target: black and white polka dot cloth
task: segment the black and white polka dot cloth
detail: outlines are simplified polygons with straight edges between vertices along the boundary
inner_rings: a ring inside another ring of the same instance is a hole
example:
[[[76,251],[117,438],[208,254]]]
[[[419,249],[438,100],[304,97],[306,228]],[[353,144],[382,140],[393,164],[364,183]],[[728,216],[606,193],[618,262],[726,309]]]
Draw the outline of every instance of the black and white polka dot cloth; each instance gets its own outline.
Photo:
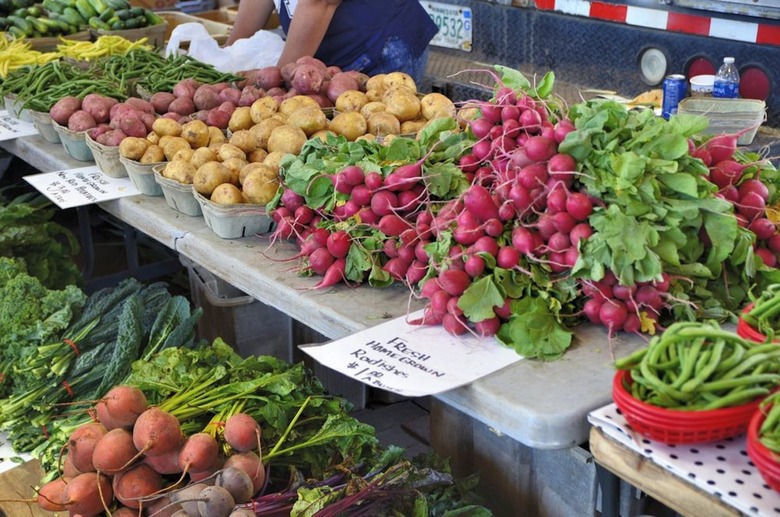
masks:
[[[716,442],[688,445],[668,445],[647,439],[632,431],[614,403],[589,413],[588,419],[590,423],[612,438],[669,471],[695,485],[702,490],[718,497],[725,503],[750,516],[780,516],[780,494],[767,485],[747,455],[745,435]]]

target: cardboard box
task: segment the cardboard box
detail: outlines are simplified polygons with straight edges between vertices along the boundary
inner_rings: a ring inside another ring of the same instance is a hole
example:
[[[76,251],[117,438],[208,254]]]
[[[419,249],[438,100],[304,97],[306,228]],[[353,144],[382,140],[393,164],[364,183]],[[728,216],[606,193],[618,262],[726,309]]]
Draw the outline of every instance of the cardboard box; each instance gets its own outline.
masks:
[[[158,13],[168,24],[167,31],[164,37],[165,41],[168,41],[172,32],[176,26],[186,23],[199,23],[203,25],[208,33],[221,45],[225,43],[232,29],[232,24],[228,24],[210,20],[194,15],[187,14],[175,11],[164,11]],[[188,48],[188,42],[182,44],[182,48]]]

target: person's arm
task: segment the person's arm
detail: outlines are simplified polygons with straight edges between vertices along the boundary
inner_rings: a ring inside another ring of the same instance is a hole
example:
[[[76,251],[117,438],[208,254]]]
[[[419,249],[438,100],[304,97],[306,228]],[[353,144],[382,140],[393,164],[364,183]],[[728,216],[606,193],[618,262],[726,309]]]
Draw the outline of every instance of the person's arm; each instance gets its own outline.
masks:
[[[291,21],[283,51],[278,62],[279,67],[292,62],[303,56],[313,56],[319,47],[330,24],[334,14],[341,0],[299,0]]]
[[[240,0],[239,6],[235,22],[227,40],[225,45],[230,45],[239,39],[250,37],[263,28],[264,28],[274,9],[274,5],[273,0]]]

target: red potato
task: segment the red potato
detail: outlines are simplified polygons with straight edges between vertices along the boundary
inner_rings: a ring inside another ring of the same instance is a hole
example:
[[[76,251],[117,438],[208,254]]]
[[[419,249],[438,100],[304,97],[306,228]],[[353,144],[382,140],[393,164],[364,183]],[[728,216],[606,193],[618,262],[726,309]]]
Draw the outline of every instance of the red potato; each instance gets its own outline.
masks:
[[[108,122],[110,110],[112,106],[119,102],[115,99],[99,94],[87,94],[82,101],[81,109],[89,113],[98,124]]]
[[[353,70],[343,72],[353,77],[357,81],[360,91],[366,91],[366,84],[369,79],[369,76],[361,72]]]
[[[265,92],[261,89],[254,85],[246,85],[242,90],[238,101],[236,104],[239,106],[250,106],[257,100],[265,95]]]
[[[67,125],[69,118],[77,111],[81,109],[81,99],[73,96],[66,96],[57,101],[52,107],[49,112],[53,120],[58,124],[62,126]]]
[[[230,101],[226,101],[222,103],[215,109],[222,111],[232,114],[235,110],[236,108],[236,104]]]
[[[146,112],[142,112],[139,118],[144,125],[146,129],[147,134],[152,131],[152,127],[154,123],[155,119],[155,115]]]
[[[138,417],[133,428],[133,438],[134,444],[138,450],[149,456],[161,455],[178,447],[181,442],[181,431],[179,422],[174,416],[155,407],[148,409]]]
[[[291,85],[293,75],[297,65],[296,63],[288,63],[281,67],[281,74],[284,84]]]
[[[161,489],[163,484],[163,480],[161,475],[155,471],[147,464],[141,463],[113,477],[113,495],[122,504],[130,508],[140,508],[141,504],[140,498],[153,494]]]
[[[158,92],[153,94],[150,100],[155,112],[156,113],[161,115],[168,112],[170,104],[176,99],[176,96],[169,92]]]
[[[99,135],[96,140],[99,143],[103,145],[115,147],[120,145],[121,141],[128,136],[122,130],[118,129],[114,129]]]
[[[280,87],[284,83],[280,67],[276,66],[269,66],[263,68],[250,71],[247,75],[247,83],[251,85],[252,84],[264,90],[268,90],[275,87]]]
[[[175,113],[181,116],[187,116],[193,114],[196,109],[192,97],[186,96],[177,97],[177,98],[171,102],[168,108],[170,111]]]
[[[64,493],[65,507],[72,514],[92,515],[101,514],[106,510],[113,498],[113,491],[110,478],[104,475],[93,472],[87,472],[76,477],[67,483]]]
[[[225,88],[218,93],[218,98],[221,103],[228,101],[234,104],[238,104],[242,91],[236,88]]]
[[[337,66],[333,65],[327,67],[325,73],[326,80],[328,80],[334,76],[339,73],[342,73],[342,69]]]
[[[94,472],[95,470],[92,459],[94,450],[98,442],[108,431],[101,423],[91,422],[80,426],[70,435],[67,445],[68,449],[68,453],[75,468],[82,472]]]
[[[356,78],[351,74],[343,72],[335,74],[329,81],[327,88],[327,97],[334,103],[339,96],[346,91],[355,90],[359,90],[360,87]]]
[[[260,449],[261,430],[261,426],[252,416],[245,413],[237,413],[226,419],[224,430],[224,437],[226,442],[234,449],[240,452]]]
[[[193,97],[193,101],[197,110],[209,110],[217,107],[221,102],[219,96],[219,91],[212,85],[201,85],[196,91]]]
[[[85,111],[81,110],[78,110],[71,115],[67,122],[67,126],[69,130],[79,132],[88,130],[97,126],[97,123],[91,115]]]
[[[116,428],[109,431],[98,441],[93,451],[92,458],[93,465],[97,471],[107,474],[112,475],[125,470],[133,461],[138,455],[138,451],[134,446],[131,432],[122,428]]]
[[[232,113],[218,109],[213,109],[207,112],[207,117],[205,121],[208,125],[216,127],[220,129],[227,129],[230,119]]]
[[[182,80],[173,87],[172,92],[176,97],[193,97],[197,88],[201,86],[200,82],[193,78],[187,78]]]
[[[324,72],[327,68],[327,65],[319,59],[312,56],[301,56],[296,60],[295,65],[309,65],[314,67]]]
[[[129,136],[141,138],[145,138],[148,134],[147,127],[140,118],[133,118],[126,117],[118,119],[117,128]]]
[[[125,117],[131,117],[136,118],[140,116],[141,110],[125,102],[121,103],[118,103],[111,107],[109,114],[112,126],[114,128],[113,121]]]
[[[319,92],[324,80],[324,69],[315,66],[310,64],[300,64],[295,69],[291,81],[291,85],[298,93],[306,95]]]
[[[88,130],[89,137],[97,141],[98,137],[107,132],[111,130],[111,127],[107,124],[99,124],[97,127]]]

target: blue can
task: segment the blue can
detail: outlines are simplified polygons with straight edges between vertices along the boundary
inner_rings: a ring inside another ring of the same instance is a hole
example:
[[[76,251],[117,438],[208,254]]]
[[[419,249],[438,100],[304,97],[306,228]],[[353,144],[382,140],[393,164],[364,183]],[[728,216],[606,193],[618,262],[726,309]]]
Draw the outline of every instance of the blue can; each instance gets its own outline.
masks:
[[[673,74],[667,76],[664,80],[663,87],[662,116],[668,120],[670,116],[677,113],[679,102],[686,97],[687,89],[687,81],[685,76],[681,74]]]

